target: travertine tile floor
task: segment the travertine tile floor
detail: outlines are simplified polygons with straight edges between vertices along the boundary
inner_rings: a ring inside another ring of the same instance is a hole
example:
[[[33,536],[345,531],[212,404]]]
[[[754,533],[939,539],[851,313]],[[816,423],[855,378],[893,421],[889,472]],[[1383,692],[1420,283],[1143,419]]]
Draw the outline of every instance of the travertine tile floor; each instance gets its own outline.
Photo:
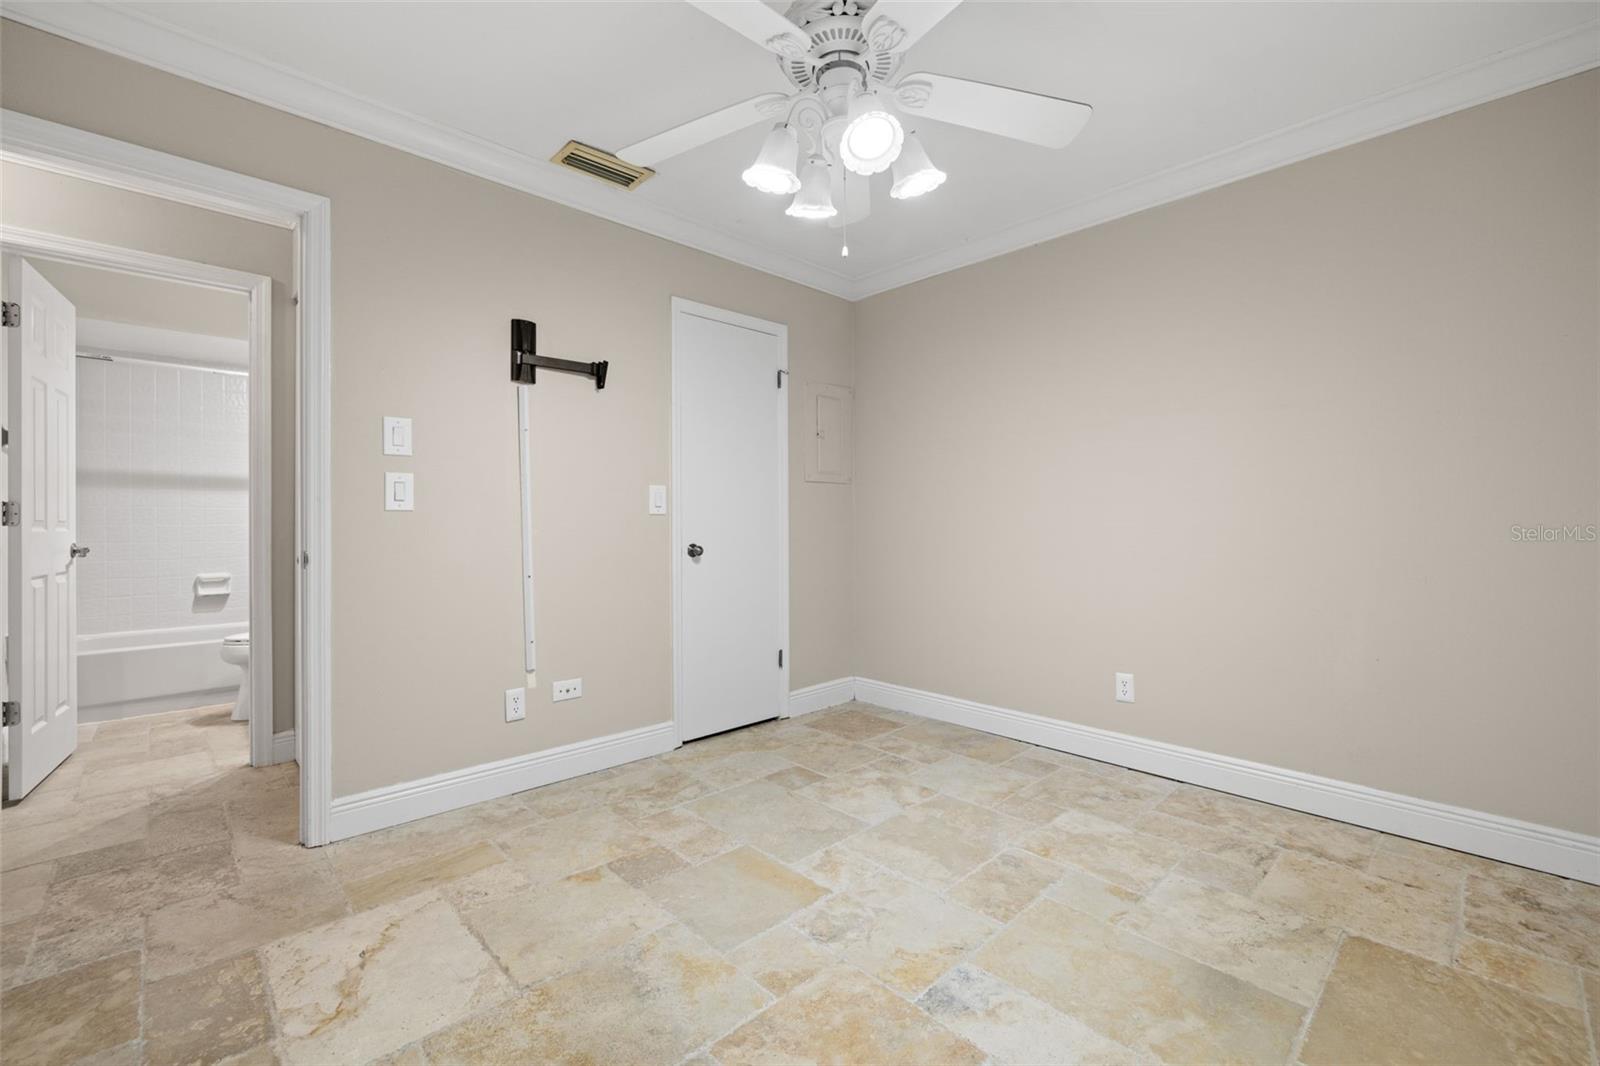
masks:
[[[243,733],[220,708],[87,728],[81,750],[29,800],[0,814],[1,1054],[9,1065],[76,1062],[396,1063],[919,1062],[1595,1063],[1595,1022],[1600,1019],[1600,889],[862,704],[706,739],[664,756],[316,850],[295,846],[295,768],[248,769]]]

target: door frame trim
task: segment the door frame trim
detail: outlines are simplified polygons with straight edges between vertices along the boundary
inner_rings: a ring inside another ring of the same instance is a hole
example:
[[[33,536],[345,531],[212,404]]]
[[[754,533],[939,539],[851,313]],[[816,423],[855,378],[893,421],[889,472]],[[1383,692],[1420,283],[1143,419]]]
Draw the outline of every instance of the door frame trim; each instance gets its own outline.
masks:
[[[294,236],[297,359],[296,560],[301,561],[296,603],[296,744],[300,775],[300,838],[308,847],[327,843],[332,802],[331,489],[331,203],[327,197],[6,109],[0,111],[0,159],[288,229]]]
[[[672,602],[673,723],[674,744],[682,744],[681,716],[684,702],[682,655],[682,585],[685,544],[677,489],[683,484],[680,408],[679,340],[678,325],[683,316],[692,316],[756,331],[776,337],[780,344],[779,370],[789,377],[788,326],[675,296],[670,300],[671,368],[671,482],[670,486]],[[776,464],[779,483],[779,561],[780,579],[778,593],[779,633],[784,653],[782,666],[774,672],[772,716],[787,716],[792,653],[790,648],[789,443],[789,393],[791,384],[788,380],[781,390],[774,383],[774,396],[779,410]]]
[[[251,766],[269,766],[273,760],[273,680],[271,523],[272,519],[271,344],[271,280],[268,276],[40,231],[0,226],[0,246],[9,254],[111,270],[126,274],[197,285],[237,293],[246,297],[249,388],[249,625],[251,636],[249,745]]]

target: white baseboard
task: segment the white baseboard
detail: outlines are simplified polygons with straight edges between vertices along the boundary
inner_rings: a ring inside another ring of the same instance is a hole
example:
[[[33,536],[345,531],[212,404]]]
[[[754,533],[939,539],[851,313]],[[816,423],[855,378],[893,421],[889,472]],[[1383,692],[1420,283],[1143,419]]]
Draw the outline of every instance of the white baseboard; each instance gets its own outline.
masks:
[[[674,723],[666,722],[646,727],[337,798],[332,801],[329,842],[389,827],[670,751],[677,745]]]
[[[848,702],[855,698],[856,678],[847,677],[821,683],[794,690],[789,694],[788,716],[802,715]]]
[[[867,703],[943,721],[1330,818],[1591,883],[1600,885],[1600,838],[1294,771],[887,683],[857,677],[852,697]]]
[[[273,737],[271,753],[271,763],[275,765],[280,763],[296,761],[297,755],[295,737],[295,730],[291,730],[275,733]]]

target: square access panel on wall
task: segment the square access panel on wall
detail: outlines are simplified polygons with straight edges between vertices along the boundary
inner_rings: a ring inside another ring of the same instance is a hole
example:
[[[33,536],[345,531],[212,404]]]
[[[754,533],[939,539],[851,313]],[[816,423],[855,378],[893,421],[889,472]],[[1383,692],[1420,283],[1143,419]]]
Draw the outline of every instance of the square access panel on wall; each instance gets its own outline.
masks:
[[[812,435],[806,450],[805,480],[810,482],[850,483],[852,474],[851,466],[852,448],[851,442],[853,393],[849,387],[817,383],[807,383],[804,388],[805,421]]]

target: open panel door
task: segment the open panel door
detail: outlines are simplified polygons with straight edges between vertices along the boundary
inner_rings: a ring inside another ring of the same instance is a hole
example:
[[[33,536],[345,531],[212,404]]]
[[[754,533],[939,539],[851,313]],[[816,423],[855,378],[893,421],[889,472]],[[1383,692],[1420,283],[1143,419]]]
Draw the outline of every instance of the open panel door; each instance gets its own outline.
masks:
[[[74,306],[23,259],[9,254],[3,260],[5,300],[15,305],[16,324],[5,327],[9,490],[7,585],[9,621],[6,654],[9,690],[6,703],[9,762],[5,798],[15,800],[25,796],[76,749],[77,724],[75,532],[76,528],[76,322]]]

